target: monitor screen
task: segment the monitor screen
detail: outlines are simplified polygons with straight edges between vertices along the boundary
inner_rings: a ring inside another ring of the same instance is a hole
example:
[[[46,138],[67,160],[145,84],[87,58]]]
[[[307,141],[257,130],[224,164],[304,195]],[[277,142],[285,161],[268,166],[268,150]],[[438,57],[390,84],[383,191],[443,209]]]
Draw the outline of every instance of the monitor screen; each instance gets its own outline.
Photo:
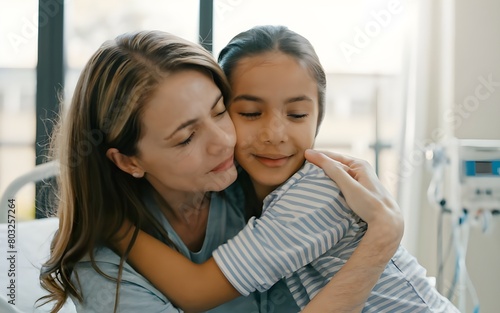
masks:
[[[492,174],[492,162],[490,161],[476,161],[475,164],[475,168],[476,174]]]

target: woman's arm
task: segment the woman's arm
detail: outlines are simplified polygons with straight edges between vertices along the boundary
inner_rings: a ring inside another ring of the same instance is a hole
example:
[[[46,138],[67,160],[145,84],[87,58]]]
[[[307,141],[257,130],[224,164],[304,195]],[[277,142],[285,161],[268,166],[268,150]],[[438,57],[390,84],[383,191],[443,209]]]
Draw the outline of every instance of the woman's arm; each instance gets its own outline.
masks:
[[[361,312],[365,305],[366,301],[384,269],[387,262],[387,257],[390,253],[382,251],[387,247],[381,243],[386,240],[388,244],[393,244],[388,239],[376,238],[380,237],[375,234],[377,227],[371,227],[361,241],[359,245],[347,262],[338,273],[336,273],[330,281],[311,301],[302,312],[307,313],[323,312],[348,313]]]
[[[373,170],[367,162],[335,153],[328,152],[318,153],[310,149],[306,154],[306,158],[311,162],[323,168],[329,177],[336,181],[343,193],[349,207],[368,223],[368,230],[350,259],[303,311],[304,313],[315,312],[361,312],[372,289],[378,280],[386,265],[397,249],[402,238],[404,227],[403,217],[397,204],[389,193],[382,185]]]

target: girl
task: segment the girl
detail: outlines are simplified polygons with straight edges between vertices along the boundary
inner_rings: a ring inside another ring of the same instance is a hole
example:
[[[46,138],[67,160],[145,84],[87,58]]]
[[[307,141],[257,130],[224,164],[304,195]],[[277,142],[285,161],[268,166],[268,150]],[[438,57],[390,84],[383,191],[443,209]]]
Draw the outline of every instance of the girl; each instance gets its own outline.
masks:
[[[229,111],[237,132],[236,159],[249,176],[255,191],[254,198],[263,209],[263,214],[259,220],[252,219],[247,227],[234,238],[214,252],[214,257],[222,272],[241,294],[246,295],[255,290],[266,290],[282,277],[283,267],[289,272],[284,279],[299,307],[303,308],[338,271],[346,262],[366,232],[368,226],[349,209],[336,184],[327,177],[322,170],[310,163],[304,163],[304,152],[312,146],[323,114],[325,81],[323,72],[313,49],[305,39],[283,27],[264,26],[252,29],[235,37],[221,53],[219,60],[231,84],[232,96]],[[367,301],[364,312],[459,312],[449,301],[438,293],[429,283],[425,276],[426,271],[403,247],[399,248],[387,266]],[[298,269],[296,264],[302,264],[307,260],[307,265]]]
[[[197,284],[191,285],[190,293],[178,292],[197,272],[183,272],[175,267],[187,258],[197,263],[205,262],[214,250],[242,229],[246,221],[239,183],[231,185],[237,176],[233,161],[235,135],[233,125],[226,111],[225,103],[230,97],[229,86],[223,73],[211,56],[199,46],[163,32],[139,32],[134,34],[126,34],[106,43],[93,55],[80,76],[68,115],[61,126],[55,151],[60,162],[58,217],[60,221],[59,230],[53,240],[51,255],[41,271],[41,283],[50,293],[44,300],[55,301],[53,312],[57,312],[70,296],[80,312],[104,312],[113,310],[123,312],[178,312],[180,308],[193,309],[208,308],[235,299],[217,308],[213,312],[240,312],[267,311],[272,303],[274,311],[288,311],[287,293],[282,293],[280,299],[267,299],[268,293],[257,293],[243,298],[223,277],[220,271],[208,271],[205,277],[223,287],[214,286],[201,296]],[[352,287],[361,285],[366,295],[351,292],[338,307],[343,309],[358,305],[365,297],[401,238],[402,226],[397,206],[391,202],[384,205],[375,202],[366,213],[368,222],[381,232],[366,237],[341,276],[326,287],[324,301],[344,295],[336,293],[337,287]],[[159,240],[162,248],[172,247],[172,275],[167,279],[176,287],[168,299],[125,262],[128,254],[135,254],[134,249],[144,247],[140,240],[147,234]],[[363,167],[357,172],[367,179],[360,184],[351,181],[332,161],[321,159],[328,171],[344,180],[346,195],[352,195],[366,185],[363,200],[367,202],[380,193],[371,187],[380,185]],[[128,221],[133,221],[135,231],[121,235]],[[372,260],[365,257],[377,252],[378,247],[385,247],[384,253]],[[200,296],[208,298],[208,303],[192,303],[192,299]],[[111,247],[123,247],[123,253],[114,253]],[[217,268],[211,259],[202,265]],[[388,217],[387,221],[375,218],[375,213]],[[320,295],[316,305],[323,307]]]

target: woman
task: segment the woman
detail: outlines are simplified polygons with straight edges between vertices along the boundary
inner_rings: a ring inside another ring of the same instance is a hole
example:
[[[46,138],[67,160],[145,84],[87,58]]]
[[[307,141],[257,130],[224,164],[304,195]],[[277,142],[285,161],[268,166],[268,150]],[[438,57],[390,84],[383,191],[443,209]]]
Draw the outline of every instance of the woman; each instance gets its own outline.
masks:
[[[58,310],[70,295],[80,312],[103,312],[113,307],[115,311],[179,312],[177,307],[192,309],[190,300],[198,295],[194,287],[191,294],[174,295],[168,299],[124,261],[135,242],[131,240],[124,254],[117,255],[109,248],[117,243],[120,228],[129,220],[137,227],[178,250],[182,255],[198,263],[204,262],[215,248],[236,234],[246,223],[244,209],[235,197],[228,186],[236,179],[236,170],[233,163],[234,129],[225,109],[225,102],[230,96],[228,83],[217,64],[208,53],[198,46],[166,33],[156,32],[141,32],[134,34],[126,34],[106,43],[95,53],[81,74],[68,115],[59,134],[57,157],[61,162],[59,214],[60,230],[54,238],[51,256],[42,270],[41,283],[51,293],[46,299],[56,301],[54,312]],[[356,174],[357,182],[338,169],[340,165],[319,159],[345,190],[347,200],[369,203],[374,212],[351,203],[375,230],[380,230],[366,237],[343,271],[324,288],[323,297],[318,296],[317,306],[324,307],[321,302],[342,296],[349,290],[354,294],[335,304],[349,309],[365,300],[357,288],[359,282],[366,296],[397,246],[402,234],[401,217],[394,202],[385,193],[369,171],[356,161],[348,160],[349,174]],[[213,312],[248,312],[268,309],[267,293],[256,293],[249,297],[242,297],[217,308]],[[222,301],[218,298],[218,290],[214,286],[211,307],[238,296],[236,289]],[[289,302],[272,300],[278,313]],[[389,218],[388,222],[378,218],[376,213]],[[179,284],[187,273],[179,273]],[[367,260],[365,256],[374,254],[378,257]],[[362,196],[353,195],[362,189]],[[377,247],[384,247],[382,255]]]

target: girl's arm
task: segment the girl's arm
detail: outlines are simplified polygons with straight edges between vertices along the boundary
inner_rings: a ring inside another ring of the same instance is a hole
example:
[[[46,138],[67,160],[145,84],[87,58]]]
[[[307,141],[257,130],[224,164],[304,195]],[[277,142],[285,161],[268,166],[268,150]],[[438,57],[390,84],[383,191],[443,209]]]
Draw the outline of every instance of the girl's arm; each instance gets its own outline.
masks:
[[[143,231],[139,230],[136,240],[129,253],[127,261],[141,274],[145,277],[176,306],[187,312],[199,312],[208,310],[238,297],[240,293],[230,284],[212,258],[201,264],[194,263],[183,255]],[[129,221],[121,229],[121,233],[116,236],[117,240],[114,245],[121,256],[126,250],[129,243],[132,239],[135,228]]]
[[[333,155],[341,162],[346,162],[344,166],[350,166],[349,175],[333,161],[313,156],[310,161],[314,162],[319,160],[327,173],[337,181],[349,204],[370,226],[368,231],[353,255],[342,269],[305,309],[313,312],[320,308],[328,308],[336,312],[355,312],[360,310],[386,264],[398,246],[402,231],[401,218],[394,202],[380,188],[380,183],[365,164],[358,162],[361,166],[355,167],[351,160],[341,160],[338,155]],[[145,233],[140,232],[136,242],[129,255],[130,262],[175,304],[186,310],[204,310],[219,305],[240,295],[227,280],[212,259],[200,265],[192,263],[186,258]],[[132,232],[130,228],[127,237],[118,244],[119,251],[124,251],[131,237]],[[346,176],[352,180],[345,180]]]

